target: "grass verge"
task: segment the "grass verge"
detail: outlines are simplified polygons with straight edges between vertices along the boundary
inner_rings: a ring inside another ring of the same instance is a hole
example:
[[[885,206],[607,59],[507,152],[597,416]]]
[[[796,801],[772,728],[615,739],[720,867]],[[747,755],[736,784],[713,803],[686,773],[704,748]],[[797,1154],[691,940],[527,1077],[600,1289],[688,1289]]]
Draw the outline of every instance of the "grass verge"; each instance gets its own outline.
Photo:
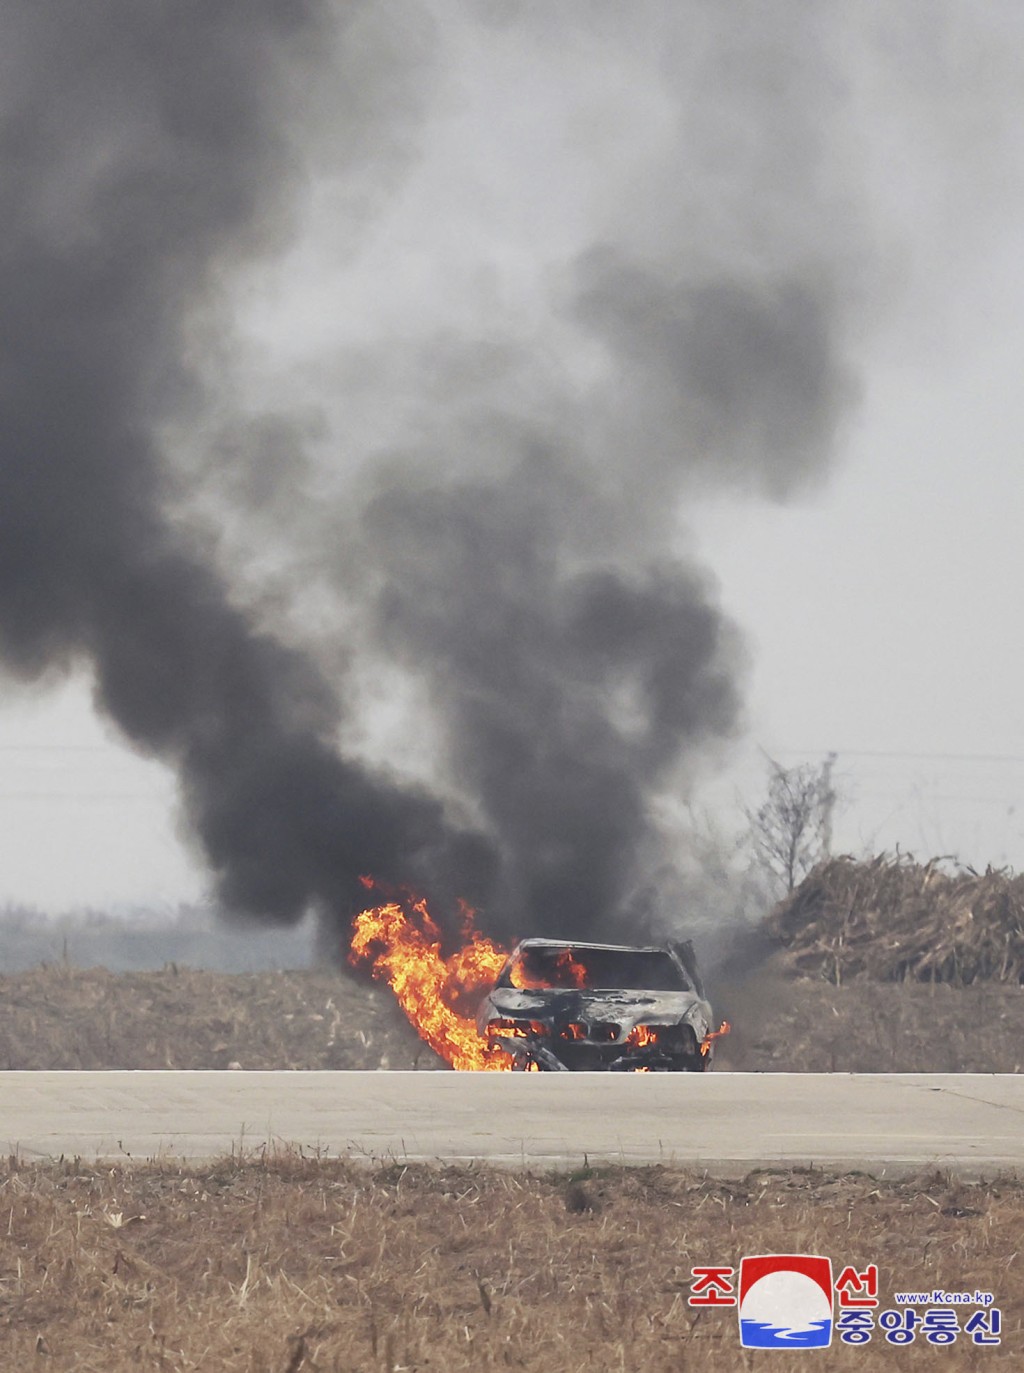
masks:
[[[225,1369],[251,1373],[392,1373],[517,1369],[560,1373],[742,1369],[767,1360],[775,1373],[807,1369],[815,1354],[744,1352],[733,1310],[696,1311],[687,1304],[692,1264],[735,1264],[746,1253],[825,1253],[836,1266],[878,1264],[882,1306],[901,1288],[989,1289],[1003,1309],[1002,1345],[980,1349],[962,1334],[955,1346],[892,1348],[878,1332],[868,1346],[831,1348],[828,1367],[873,1370],[910,1366],[981,1369],[1021,1360],[1024,1296],[1019,1255],[1024,1228],[1024,1184],[1009,1178],[969,1186],[944,1173],[897,1181],[811,1171],[756,1170],[740,1181],[724,1182],[669,1168],[603,1169],[543,1174],[391,1163],[374,1169],[287,1154],[199,1167],[23,1165],[12,1159],[0,1170],[0,1368],[107,1373]]]

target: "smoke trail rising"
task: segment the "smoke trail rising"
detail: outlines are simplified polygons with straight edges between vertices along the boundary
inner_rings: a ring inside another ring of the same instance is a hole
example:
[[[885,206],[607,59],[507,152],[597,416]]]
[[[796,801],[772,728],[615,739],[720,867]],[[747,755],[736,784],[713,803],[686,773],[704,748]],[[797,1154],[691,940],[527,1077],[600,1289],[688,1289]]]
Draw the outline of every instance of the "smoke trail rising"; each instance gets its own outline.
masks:
[[[390,658],[429,684],[454,781],[502,852],[501,878],[489,907],[489,929],[616,936],[673,922],[674,912],[649,907],[644,884],[667,860],[656,817],[660,791],[684,787],[703,757],[738,728],[745,657],[738,634],[718,606],[713,582],[686,550],[686,502],[698,491],[735,487],[783,498],[828,470],[837,428],[856,389],[845,355],[857,218],[831,202],[827,168],[841,105],[827,28],[808,5],[714,7],[649,3],[624,12],[613,6],[519,7],[472,50],[485,74],[463,85],[467,129],[500,128],[511,176],[520,162],[566,203],[562,241],[530,243],[538,263],[526,328],[515,305],[480,311],[472,324],[423,337],[417,432],[401,434],[365,481],[371,494],[355,532],[372,635]],[[505,203],[538,225],[549,221],[521,171]],[[541,105],[534,123],[510,116],[502,94],[523,88]],[[480,196],[496,193],[472,148],[462,151],[469,177],[482,178]]]
[[[3,329],[0,357],[0,646],[6,665],[27,678],[84,659],[94,669],[97,703],[137,747],[176,766],[189,816],[227,904],[271,919],[294,920],[313,902],[343,910],[362,870],[431,884],[440,872],[465,871],[470,888],[483,879],[490,861],[487,844],[449,829],[440,802],[343,759],[333,747],[341,706],[312,661],[251,624],[212,565],[165,513],[170,481],[161,450],[161,425],[199,413],[204,379],[196,367],[195,314],[215,331],[229,261],[286,242],[297,167],[291,129],[297,75],[316,73],[318,52],[331,32],[331,14],[318,0],[228,0],[212,5],[136,4],[131,0],[93,0],[67,9],[19,1],[5,10],[0,125]]]
[[[670,859],[658,817],[664,792],[684,788],[741,724],[745,650],[686,534],[690,502],[724,489],[784,500],[827,475],[857,384],[851,361],[869,251],[850,110],[856,70],[877,36],[850,13],[808,3],[571,0],[479,6],[444,0],[332,5],[325,0],[224,0],[211,6],[84,0],[64,12],[16,0],[0,20],[0,290],[0,655],[25,678],[85,662],[95,675],[97,702],[138,748],[175,766],[187,815],[227,904],[275,920],[294,920],[311,904],[344,923],[359,871],[480,900],[491,933],[630,933],[673,917],[643,904],[647,879]],[[318,161],[326,215],[303,327],[319,333],[317,366],[237,414],[232,393],[239,265],[286,251],[304,213],[305,162]],[[394,680],[416,684],[415,735],[434,748],[428,788],[338,749],[339,736],[357,731],[341,658],[385,700]],[[282,604],[313,588],[338,608],[325,633],[250,604],[246,557],[263,541],[280,555]],[[171,429],[211,459],[187,497],[166,448]],[[195,529],[223,501],[233,527],[215,547]],[[310,443],[288,415],[311,394],[322,413]]]

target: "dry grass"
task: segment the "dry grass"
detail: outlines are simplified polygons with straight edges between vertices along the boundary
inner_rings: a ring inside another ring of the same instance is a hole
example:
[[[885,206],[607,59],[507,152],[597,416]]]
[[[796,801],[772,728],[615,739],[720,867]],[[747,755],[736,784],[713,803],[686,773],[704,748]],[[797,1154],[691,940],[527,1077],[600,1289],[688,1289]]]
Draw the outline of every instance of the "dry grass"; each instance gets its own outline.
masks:
[[[551,1373],[750,1369],[756,1356],[740,1349],[733,1311],[695,1313],[686,1303],[690,1265],[779,1250],[828,1253],[836,1263],[879,1263],[883,1302],[895,1287],[979,1287],[994,1290],[1005,1314],[1001,1348],[915,1346],[898,1353],[877,1336],[868,1347],[831,1349],[828,1367],[875,1370],[937,1362],[945,1369],[985,1368],[1021,1357],[1024,1299],[1017,1252],[1024,1247],[1024,1186],[1007,1180],[974,1188],[940,1175],[899,1183],[818,1173],[757,1171],[740,1183],[713,1182],[668,1169],[610,1170],[559,1178],[485,1170],[394,1166],[371,1172],[345,1163],[288,1156],[199,1167],[0,1166],[0,1369],[185,1373],[423,1373],[513,1369]],[[331,971],[233,976],[184,970],[122,975],[55,967],[0,978],[0,1066],[13,1068],[170,1067],[327,1068],[425,1067],[434,1063],[383,992]],[[716,1001],[737,1027],[721,1047],[719,1066],[792,1069],[1021,1070],[1024,992],[1018,987],[871,984],[837,987],[763,971],[741,987],[722,989]],[[814,1355],[766,1355],[776,1373],[798,1373]]]
[[[416,1037],[385,990],[367,986],[340,972],[322,971],[233,975],[185,970],[118,974],[56,966],[0,977],[0,1069],[225,1068],[236,1062],[246,1069],[322,1069],[435,1068],[440,1062]],[[1015,1072],[1024,1070],[1024,988],[988,983],[958,989],[945,984],[875,983],[863,978],[848,987],[786,976],[770,964],[741,985],[720,987],[712,993],[716,1011],[732,1021],[733,1033],[717,1045],[718,1070],[785,1071],[966,1071]]]
[[[812,1172],[753,1171],[743,1182],[714,1182],[662,1167],[542,1177],[481,1169],[391,1166],[377,1171],[286,1156],[197,1169],[88,1167],[73,1164],[0,1168],[0,1367],[104,1373],[238,1370],[242,1373],[378,1373],[522,1369],[548,1373],[671,1373],[753,1367],[753,1357],[740,1349],[733,1311],[694,1312],[686,1303],[691,1264],[736,1262],[746,1252],[818,1252],[838,1263],[878,1263],[883,1306],[896,1288],[977,1287],[993,1291],[1004,1312],[1003,1343],[997,1350],[963,1342],[941,1350],[921,1343],[898,1353],[877,1335],[866,1348],[833,1347],[828,1367],[874,1370],[939,1363],[943,1369],[987,1368],[1021,1356],[1024,1300],[1017,1255],[1024,1229],[1024,1184],[1006,1181],[967,1187],[939,1174],[901,1183]],[[815,1356],[781,1353],[768,1358],[776,1373],[802,1371]]]
[[[948,984],[882,983],[864,979],[839,987],[820,980],[793,979],[774,961],[742,984],[718,988],[715,1010],[732,1021],[733,1032],[716,1045],[716,1070],[840,1072],[1024,1072],[1024,987],[989,983],[956,988]]]
[[[788,963],[796,971],[840,983],[859,976],[888,981],[946,982],[959,986],[985,981],[1024,985],[1024,876],[1007,869],[977,873],[969,869],[949,869],[941,859],[919,864],[907,855],[880,855],[867,862],[841,856],[818,866],[763,922],[763,930],[786,947]]]
[[[0,976],[0,1069],[224,1069],[236,1064],[244,1069],[361,1069],[435,1067],[439,1062],[398,1012],[389,993],[332,970],[231,974],[197,971],[170,965],[162,971],[114,974],[102,969],[83,970],[58,964]]]

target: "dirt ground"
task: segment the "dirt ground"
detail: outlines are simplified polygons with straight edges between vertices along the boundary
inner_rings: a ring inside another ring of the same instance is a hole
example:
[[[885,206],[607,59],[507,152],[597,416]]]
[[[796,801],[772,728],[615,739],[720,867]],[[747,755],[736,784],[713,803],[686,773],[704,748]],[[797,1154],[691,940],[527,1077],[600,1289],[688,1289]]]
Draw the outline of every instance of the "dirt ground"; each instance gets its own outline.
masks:
[[[277,1069],[428,1069],[442,1066],[405,1022],[386,990],[329,970],[228,975],[167,966],[163,971],[114,974],[57,965],[0,976],[0,1069],[208,1068]],[[964,988],[935,985],[860,982],[839,988],[820,981],[787,979],[767,967],[742,983],[711,990],[716,1013],[732,1021],[733,1033],[718,1043],[717,1070],[788,1071],[933,1071],[1016,1072],[1024,1070],[1024,988],[984,983]]]
[[[1004,1365],[1023,1354],[1024,1290],[1016,1257],[1024,1227],[1024,1184],[1002,1181],[967,1187],[938,1174],[900,1183],[814,1172],[756,1171],[740,1182],[723,1183],[664,1168],[530,1175],[475,1168],[389,1167],[374,1171],[294,1155],[194,1169],[86,1167],[76,1164],[0,1168],[0,1367],[99,1373],[226,1369],[249,1373],[475,1373],[483,1369],[661,1373],[753,1367],[753,1356],[740,1350],[735,1309],[694,1309],[687,1303],[694,1264],[736,1265],[744,1253],[815,1253],[832,1257],[834,1278],[843,1266],[877,1264],[879,1309],[893,1309],[894,1290],[990,1290],[1002,1312],[1001,1344],[979,1347],[962,1328],[976,1307],[960,1311],[961,1332],[953,1346],[935,1347],[919,1334],[912,1347],[896,1351],[878,1327],[866,1346],[833,1345],[827,1366],[866,1370],[913,1366],[972,1370]],[[778,1373],[805,1368],[807,1354],[773,1353],[769,1360]]]

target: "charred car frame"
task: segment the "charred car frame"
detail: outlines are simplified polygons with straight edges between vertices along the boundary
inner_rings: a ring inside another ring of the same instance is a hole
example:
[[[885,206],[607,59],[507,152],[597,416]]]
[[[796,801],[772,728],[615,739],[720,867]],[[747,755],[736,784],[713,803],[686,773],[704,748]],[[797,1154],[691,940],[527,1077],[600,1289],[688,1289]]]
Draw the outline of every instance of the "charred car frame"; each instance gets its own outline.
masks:
[[[711,1014],[689,940],[642,947],[573,942],[536,938],[519,942],[478,1010],[477,1029],[491,1046],[512,1055],[517,1069],[537,1071],[706,1071],[711,1065],[714,1050]]]

